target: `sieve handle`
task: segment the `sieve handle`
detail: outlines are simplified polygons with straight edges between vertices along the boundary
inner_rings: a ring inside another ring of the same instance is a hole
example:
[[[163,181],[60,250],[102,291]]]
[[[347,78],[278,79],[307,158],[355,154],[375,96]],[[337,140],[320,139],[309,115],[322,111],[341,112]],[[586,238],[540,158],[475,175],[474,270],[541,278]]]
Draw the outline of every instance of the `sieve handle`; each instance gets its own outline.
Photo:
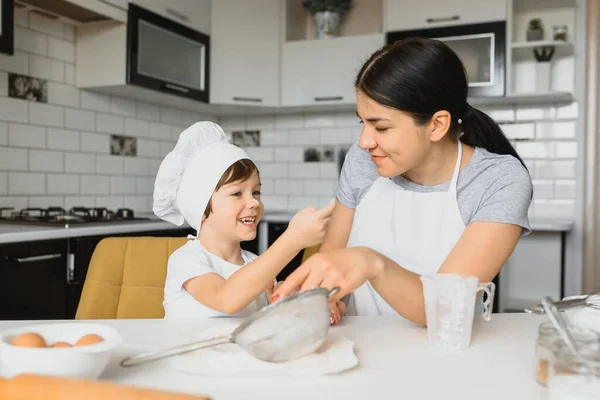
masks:
[[[330,297],[339,291],[340,289],[339,287],[336,287],[332,288],[329,292],[328,297]]]
[[[231,342],[232,336],[228,335],[191,343],[172,347],[152,352],[143,353],[138,355],[128,357],[123,359],[119,364],[123,367],[129,367],[147,363],[153,361],[162,359],[177,355],[186,353],[201,349]]]

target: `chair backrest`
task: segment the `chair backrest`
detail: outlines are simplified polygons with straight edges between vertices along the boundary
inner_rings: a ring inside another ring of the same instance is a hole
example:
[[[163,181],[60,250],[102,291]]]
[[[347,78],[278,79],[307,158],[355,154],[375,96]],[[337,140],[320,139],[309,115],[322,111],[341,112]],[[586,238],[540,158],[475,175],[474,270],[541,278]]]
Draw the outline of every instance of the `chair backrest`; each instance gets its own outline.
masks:
[[[320,247],[320,245],[316,245],[305,249],[303,255],[302,259],[302,263],[303,263],[311,256],[319,251]]]
[[[104,239],[98,243],[91,260],[76,315],[76,319],[117,319],[140,318],[164,318],[164,310],[162,305],[168,257],[188,240],[184,237],[115,237]]]

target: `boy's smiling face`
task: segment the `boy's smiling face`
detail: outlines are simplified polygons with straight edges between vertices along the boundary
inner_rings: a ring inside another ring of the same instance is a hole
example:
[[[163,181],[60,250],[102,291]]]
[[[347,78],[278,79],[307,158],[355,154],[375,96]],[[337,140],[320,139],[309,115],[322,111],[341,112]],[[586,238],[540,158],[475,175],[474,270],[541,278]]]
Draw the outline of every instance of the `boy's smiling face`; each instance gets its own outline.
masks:
[[[217,232],[221,238],[237,241],[249,241],[254,239],[257,234],[257,227],[264,211],[264,207],[261,198],[261,185],[258,173],[255,170],[250,177],[244,181],[235,181],[224,185],[211,196],[212,211],[206,219],[202,222],[202,227],[206,227],[212,232]]]

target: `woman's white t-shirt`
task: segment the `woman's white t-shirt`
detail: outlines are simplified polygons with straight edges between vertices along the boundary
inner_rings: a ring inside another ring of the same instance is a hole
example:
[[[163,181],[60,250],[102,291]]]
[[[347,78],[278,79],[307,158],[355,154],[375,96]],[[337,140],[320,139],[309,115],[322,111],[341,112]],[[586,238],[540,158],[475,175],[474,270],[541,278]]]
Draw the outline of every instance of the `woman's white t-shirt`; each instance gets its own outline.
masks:
[[[204,274],[215,273],[227,280],[234,272],[238,270],[241,266],[230,263],[207,251],[198,240],[191,240],[170,255],[168,262],[163,305],[165,313],[165,319],[188,319],[230,316],[241,317],[249,316],[269,303],[265,291],[243,310],[235,314],[225,314],[210,308],[200,303],[183,288],[183,284],[190,279]],[[246,265],[258,256],[250,252],[241,249],[241,255]]]

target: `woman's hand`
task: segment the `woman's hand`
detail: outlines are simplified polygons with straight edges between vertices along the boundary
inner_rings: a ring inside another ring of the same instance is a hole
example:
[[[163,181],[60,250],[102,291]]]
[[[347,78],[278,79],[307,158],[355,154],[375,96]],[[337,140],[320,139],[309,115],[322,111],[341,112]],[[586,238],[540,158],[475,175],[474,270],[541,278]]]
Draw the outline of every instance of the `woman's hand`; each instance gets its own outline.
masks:
[[[366,281],[375,278],[383,269],[383,262],[377,257],[376,253],[365,247],[353,247],[322,253],[318,253],[312,256],[292,273],[286,279],[282,285],[274,291],[273,301],[297,291],[302,291],[318,287],[332,288],[339,287],[339,291],[330,297],[330,304],[340,299],[344,296],[352,292]]]

